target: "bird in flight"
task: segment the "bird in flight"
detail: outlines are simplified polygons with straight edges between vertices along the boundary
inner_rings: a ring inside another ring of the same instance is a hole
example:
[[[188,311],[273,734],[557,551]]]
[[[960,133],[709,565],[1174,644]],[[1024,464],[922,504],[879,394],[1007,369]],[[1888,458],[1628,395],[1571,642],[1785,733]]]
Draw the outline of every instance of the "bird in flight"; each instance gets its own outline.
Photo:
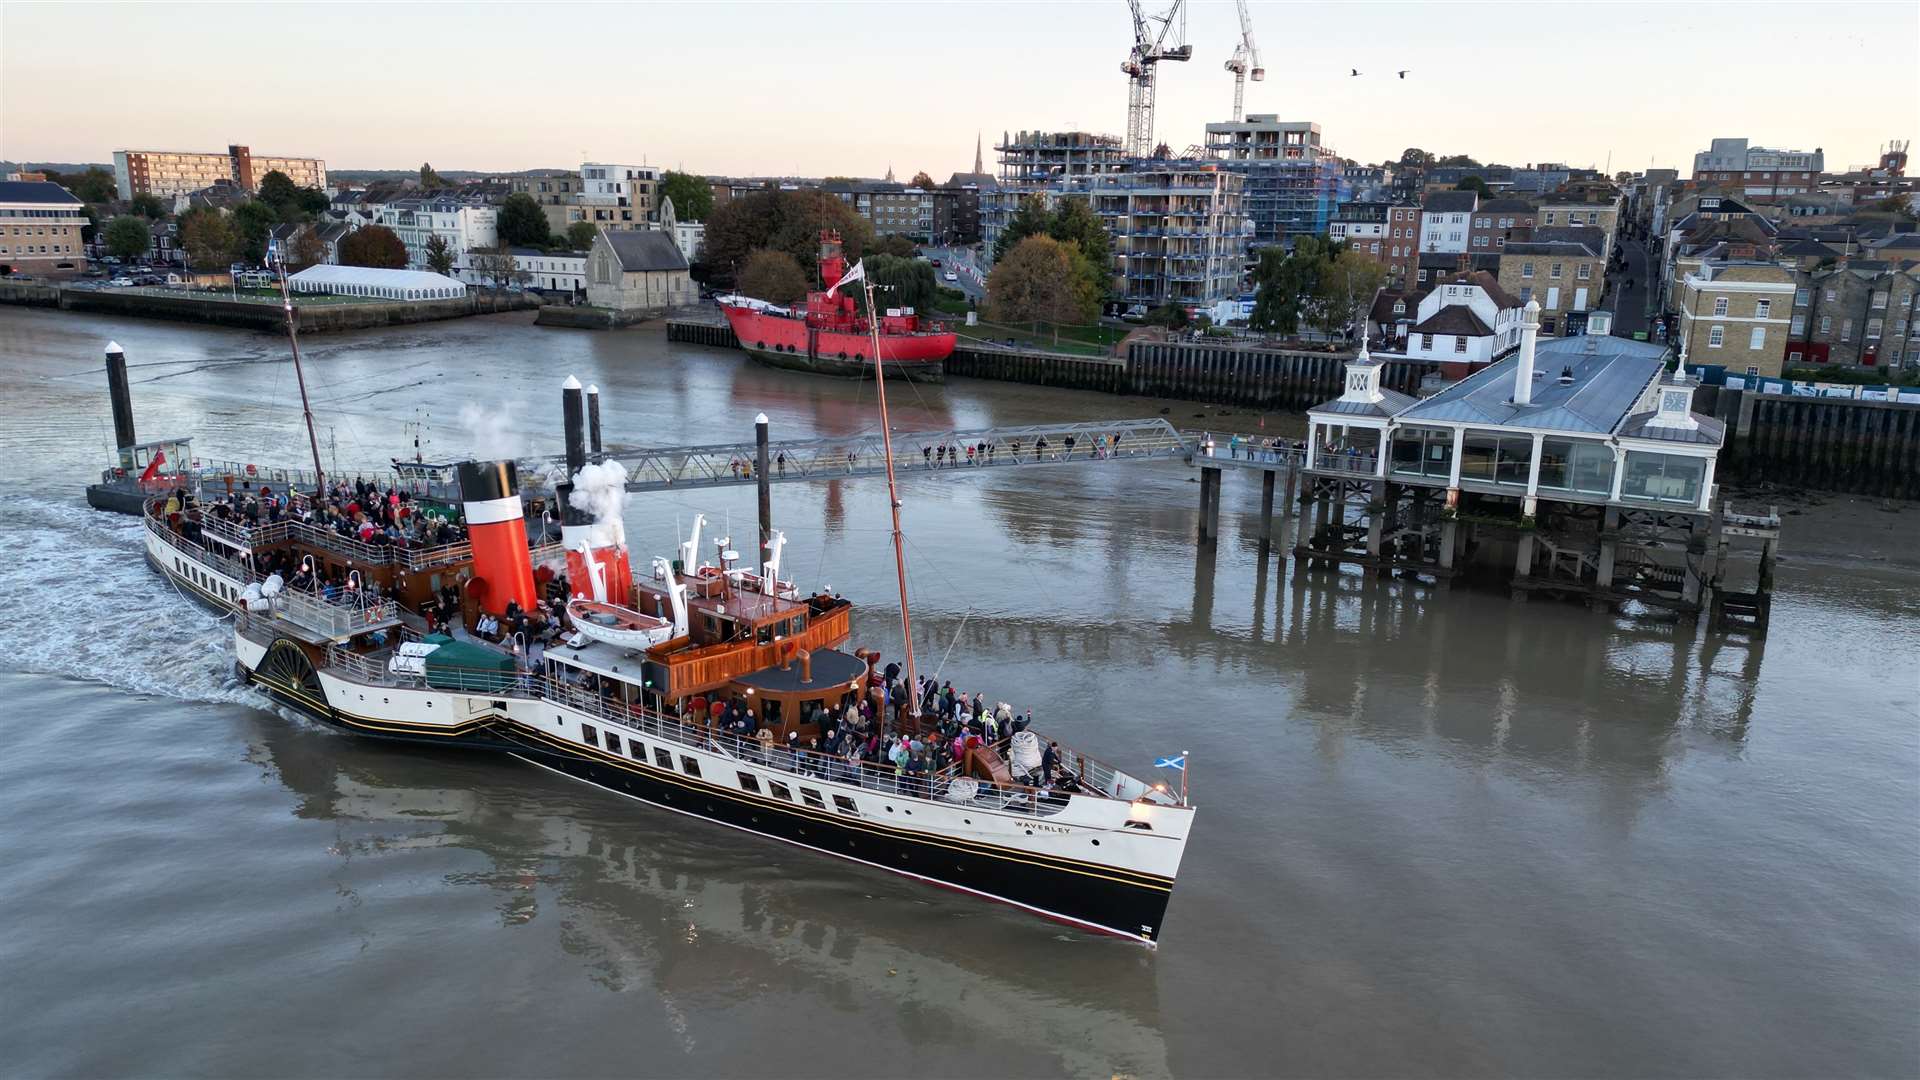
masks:
[[[1397,72],[1399,78],[1403,80],[1411,69],[1404,69]]]
[[[1356,69],[1350,69],[1352,77],[1356,77],[1362,74]]]

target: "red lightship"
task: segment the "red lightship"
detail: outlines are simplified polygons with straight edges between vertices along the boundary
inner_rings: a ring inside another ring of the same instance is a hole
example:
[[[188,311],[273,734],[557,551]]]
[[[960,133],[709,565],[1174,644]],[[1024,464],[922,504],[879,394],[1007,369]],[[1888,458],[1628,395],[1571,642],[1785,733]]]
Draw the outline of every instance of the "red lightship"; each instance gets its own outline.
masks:
[[[830,287],[809,293],[804,304],[785,307],[734,294],[718,300],[742,348],[757,359],[774,366],[831,375],[873,377],[875,340],[889,376],[933,383],[943,379],[943,363],[955,348],[956,334],[926,325],[912,308],[882,309],[876,328],[858,310],[853,296],[837,293],[847,273],[838,232],[822,230],[819,279]]]

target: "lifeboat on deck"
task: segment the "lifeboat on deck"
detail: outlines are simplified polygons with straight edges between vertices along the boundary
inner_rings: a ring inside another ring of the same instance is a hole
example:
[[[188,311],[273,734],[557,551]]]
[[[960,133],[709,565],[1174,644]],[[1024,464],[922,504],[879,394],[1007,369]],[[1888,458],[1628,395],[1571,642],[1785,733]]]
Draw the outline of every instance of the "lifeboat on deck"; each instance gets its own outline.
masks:
[[[592,639],[629,650],[640,650],[664,643],[675,636],[675,626],[671,620],[647,614],[614,604],[577,597],[566,606],[574,629]]]

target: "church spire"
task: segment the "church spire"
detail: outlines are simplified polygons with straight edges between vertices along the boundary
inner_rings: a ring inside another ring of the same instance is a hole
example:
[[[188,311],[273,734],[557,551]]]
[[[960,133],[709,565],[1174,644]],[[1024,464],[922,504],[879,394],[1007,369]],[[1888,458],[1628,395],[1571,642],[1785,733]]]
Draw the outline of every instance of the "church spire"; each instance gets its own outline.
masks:
[[[891,182],[895,181],[895,173],[893,167],[890,162],[885,177],[886,182]]]
[[[976,176],[983,173],[982,137],[981,132],[977,130],[976,137],[976,154],[973,167],[973,171]]]

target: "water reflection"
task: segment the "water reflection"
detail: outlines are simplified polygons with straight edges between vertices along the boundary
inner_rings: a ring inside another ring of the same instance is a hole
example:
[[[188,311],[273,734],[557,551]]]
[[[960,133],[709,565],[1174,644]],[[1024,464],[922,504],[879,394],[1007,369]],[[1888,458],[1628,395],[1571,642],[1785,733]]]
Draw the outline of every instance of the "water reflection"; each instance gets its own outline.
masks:
[[[351,861],[403,859],[417,849],[457,847],[484,855],[487,869],[448,874],[448,886],[490,890],[503,928],[558,918],[562,948],[591,980],[615,992],[643,985],[677,1008],[726,1007],[760,995],[797,991],[843,1001],[877,998],[892,1002],[920,1045],[938,1048],[948,1025],[988,1033],[1010,1045],[1056,1055],[1070,1074],[1168,1075],[1152,952],[1122,943],[1088,938],[1000,908],[900,881],[647,808],[503,758],[390,749],[263,713],[248,756],[298,797],[297,816],[336,823],[340,883]],[[343,905],[359,900],[342,884]]]

